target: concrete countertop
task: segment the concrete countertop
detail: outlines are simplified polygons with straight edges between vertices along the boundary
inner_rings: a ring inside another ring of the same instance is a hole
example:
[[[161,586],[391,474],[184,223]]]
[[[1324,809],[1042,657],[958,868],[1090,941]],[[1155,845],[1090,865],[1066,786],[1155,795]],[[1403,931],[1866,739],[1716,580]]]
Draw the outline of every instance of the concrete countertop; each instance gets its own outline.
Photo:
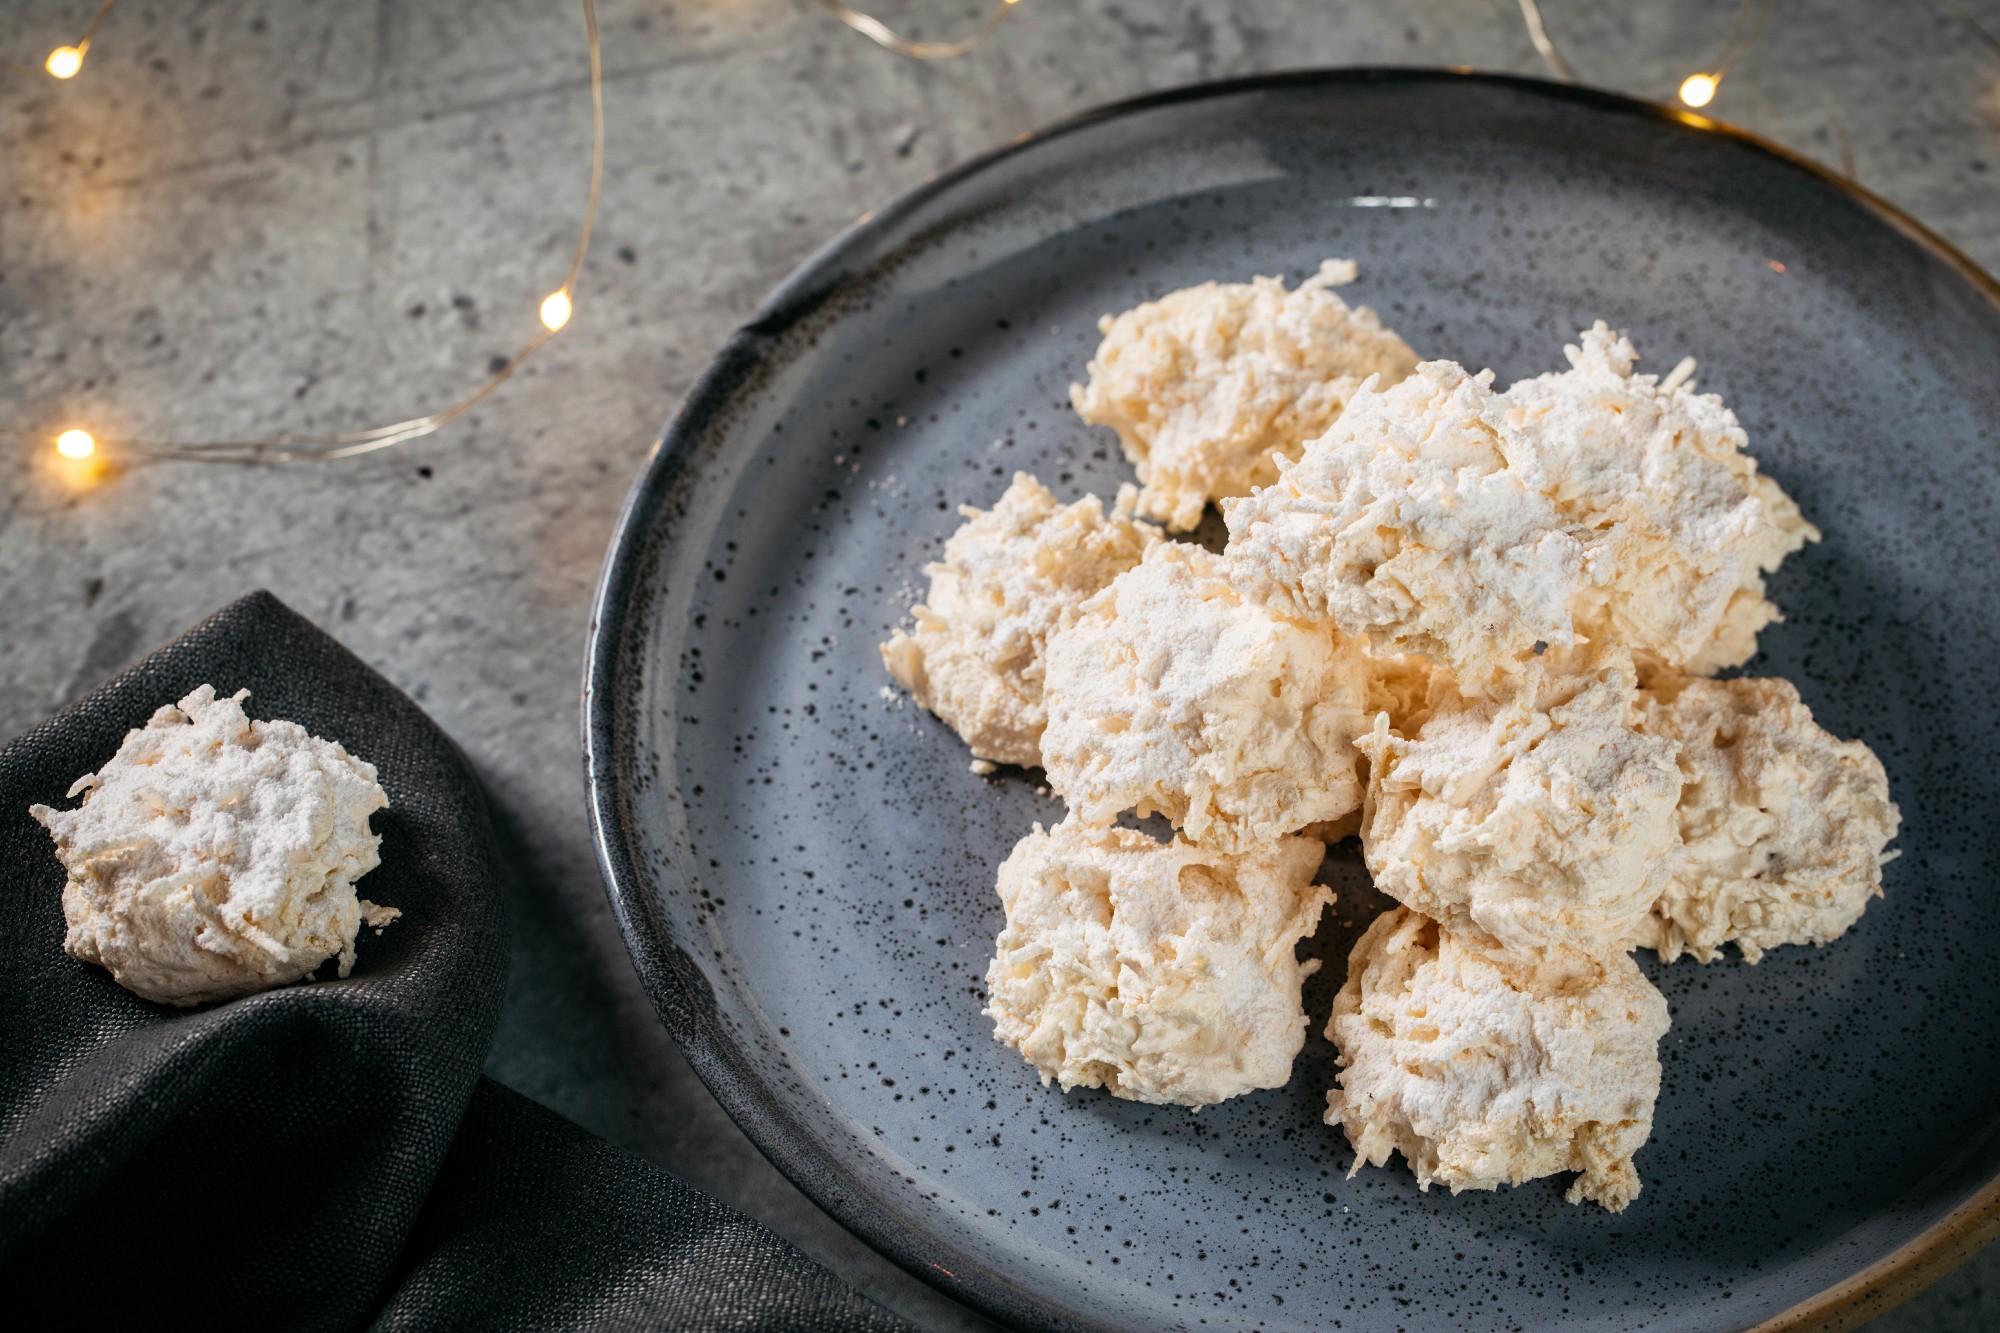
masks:
[[[348,463],[264,468],[141,467],[78,491],[39,454],[17,453],[0,500],[0,734],[12,735],[231,598],[263,586],[318,622],[423,704],[470,756],[495,800],[510,863],[515,962],[490,1073],[772,1225],[874,1298],[932,1328],[987,1327],[868,1251],[792,1189],[735,1130],[658,1025],[619,943],[593,861],[582,792],[577,699],[589,597],[619,503],[657,430],[715,347],[793,265],[858,214],[977,152],[1094,104],[1193,81],[1306,65],[1431,63],[1542,74],[1512,0],[1029,0],[971,57],[927,66],[879,50],[803,0],[603,0],[609,156],[600,225],[569,329],[499,393],[444,434]],[[37,66],[89,18],[92,0],[7,0],[0,54],[0,426],[85,421],[101,434],[212,438],[372,426],[449,403],[534,332],[536,303],[560,280],[579,218],[588,162],[587,70],[578,9],[563,0],[383,0],[335,6],[128,0],[112,13],[80,78],[59,84]],[[1710,111],[1859,176],[1993,269],[2000,266],[2000,54],[1971,37],[1945,0],[1801,0],[1781,5]],[[1548,19],[1583,81],[1660,97],[1722,50],[1736,6],[1692,1],[1545,0]],[[2000,1328],[2000,1249],[1990,1249],[1874,1329]],[[964,0],[893,0],[887,13],[978,12]]]

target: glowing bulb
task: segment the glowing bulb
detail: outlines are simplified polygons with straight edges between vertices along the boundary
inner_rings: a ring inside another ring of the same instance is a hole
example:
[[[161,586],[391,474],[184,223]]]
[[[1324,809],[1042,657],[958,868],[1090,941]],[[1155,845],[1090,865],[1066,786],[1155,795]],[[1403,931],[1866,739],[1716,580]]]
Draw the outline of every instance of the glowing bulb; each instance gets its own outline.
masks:
[[[97,444],[93,436],[85,430],[72,428],[61,433],[56,439],[55,446],[58,453],[63,457],[71,459],[83,459],[92,456],[96,452]]]
[[[571,317],[573,309],[571,299],[566,290],[558,290],[547,297],[540,306],[540,319],[548,330],[552,332],[562,329]]]
[[[1719,77],[1704,73],[1698,73],[1688,77],[1680,86],[1678,95],[1685,105],[1696,108],[1706,106],[1713,98],[1718,89]]]
[[[84,59],[84,51],[76,46],[64,45],[56,48],[49,54],[45,62],[46,71],[55,78],[64,80],[74,77],[81,69]]]

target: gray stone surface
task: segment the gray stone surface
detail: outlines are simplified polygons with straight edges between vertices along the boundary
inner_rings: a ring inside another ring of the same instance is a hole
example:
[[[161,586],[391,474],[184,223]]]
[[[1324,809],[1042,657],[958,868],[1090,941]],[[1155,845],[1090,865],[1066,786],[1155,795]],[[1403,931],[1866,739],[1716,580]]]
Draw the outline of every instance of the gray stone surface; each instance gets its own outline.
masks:
[[[933,1328],[983,1325],[871,1254],[789,1187],[729,1124],[655,1021],[622,951],[596,876],[581,799],[577,690],[589,595],[617,507],[656,430],[714,347],[788,269],[840,227],[928,174],[1091,104],[1200,79],[1309,64],[1445,64],[1540,72],[1508,0],[1028,1],[983,50],[952,65],[919,66],[872,47],[801,0],[604,0],[610,157],[600,227],[571,328],[500,393],[444,435],[346,464],[263,469],[142,466],[79,489],[38,452],[13,456],[0,505],[0,733],[13,734],[219,604],[267,586],[405,687],[460,742],[490,787],[510,850],[516,962],[491,1073],[774,1225],[877,1299]],[[59,85],[34,67],[90,13],[90,0],[3,0],[0,42],[0,425],[88,425],[99,433],[211,438],[371,425],[441,406],[524,340],[571,247],[587,165],[586,71],[576,8],[559,0],[383,0],[335,6],[128,0],[112,14],[80,79]],[[1965,34],[1945,1],[1794,0],[1725,83],[1715,113],[1838,166],[1846,144],[1860,180],[1923,218],[1989,268],[2000,266],[2000,191],[1994,179],[2000,58]],[[1656,97],[1716,56],[1736,6],[1683,1],[1546,0],[1547,16],[1584,80]],[[1991,1249],[1874,1328],[2000,1328],[2000,1252]],[[895,0],[900,14],[962,12],[961,0]]]

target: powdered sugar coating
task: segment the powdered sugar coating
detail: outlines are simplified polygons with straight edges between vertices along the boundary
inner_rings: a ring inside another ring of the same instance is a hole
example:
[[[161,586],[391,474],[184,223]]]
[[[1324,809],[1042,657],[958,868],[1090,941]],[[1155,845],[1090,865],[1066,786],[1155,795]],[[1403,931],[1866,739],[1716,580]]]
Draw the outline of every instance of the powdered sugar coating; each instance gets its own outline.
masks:
[[[1779,614],[1765,597],[1763,576],[1818,533],[1774,480],[1757,471],[1743,429],[1719,396],[1695,392],[1690,358],[1665,377],[1633,373],[1638,356],[1631,342],[1599,321],[1564,350],[1571,369],[1518,382],[1505,392],[1509,419],[1539,453],[1551,500],[1563,514],[1600,532],[1619,532],[1614,582],[1584,590],[1575,614],[1579,627],[1594,639],[1625,645],[1644,666],[1704,674],[1741,663],[1755,652],[1757,632]]]
[[[945,543],[942,560],[925,567],[931,583],[927,602],[913,606],[914,633],[898,629],[880,650],[892,677],[964,738],[978,761],[1034,766],[1040,762],[1040,737],[1047,715],[1042,691],[1047,638],[1089,597],[1137,562],[1160,537],[1157,527],[1131,518],[1136,492],[1123,487],[1110,517],[1094,495],[1065,506],[1035,478],[1022,471],[990,511],[961,507],[967,521]]]
[[[1708,963],[1732,940],[1748,963],[1756,963],[1766,949],[1796,943],[1824,944],[1849,930],[1872,897],[1881,897],[1881,866],[1900,821],[1881,762],[1862,741],[1840,741],[1817,724],[1788,680],[1747,678],[1724,681],[1666,678],[1644,691],[1642,728],[1677,743],[1686,780],[1678,807],[1679,840],[1666,890],[1635,931],[1634,941],[1672,962],[1684,952]]]
[[[1595,958],[1559,950],[1525,959],[1486,951],[1406,907],[1379,917],[1354,947],[1326,1034],[1339,1048],[1342,1072],[1328,1099],[1326,1121],[1341,1126],[1356,1154],[1352,1172],[1401,1152],[1423,1189],[1435,1181],[1453,1190],[1490,1189],[1567,1171],[1579,1172],[1566,1197],[1620,1212],[1641,1192],[1633,1155],[1648,1139],[1662,1072],[1656,1046],[1670,1025],[1666,1001],[1624,953]]]
[[[1312,932],[1332,892],[1310,882],[1323,856],[1320,844],[1307,838],[1281,838],[1236,856],[1193,846],[1181,838],[1165,844],[1131,828],[1089,829],[1069,819],[1050,831],[1038,827],[1020,842],[999,869],[997,887],[1008,917],[986,979],[996,1039],[1019,1049],[1047,1085],[1103,1087],[1120,1098],[1201,1107],[1250,1091],[1284,1085],[1306,1034],[1300,987],[1318,964],[1297,960],[1294,945]]]
[[[379,837],[367,827],[371,813],[388,805],[373,767],[292,722],[247,720],[241,704],[248,691],[221,700],[206,684],[127,734],[116,755],[97,773],[80,778],[68,794],[85,796],[74,810],[35,805],[30,811],[50,832],[69,878],[63,892],[67,953],[106,967],[120,984],[149,1000],[183,1006],[224,999],[299,980],[336,955],[340,977],[352,968],[359,925],[385,925],[400,913],[357,899],[354,882],[378,865]]]
[[[1539,643],[1567,647],[1578,641],[1572,612],[1586,589],[1608,586],[1615,571],[1616,536],[1567,518],[1553,502],[1541,457],[1507,421],[1506,404],[1491,389],[1490,371],[1474,377],[1450,362],[1433,361],[1393,388],[1360,391],[1337,422],[1266,488],[1224,504],[1231,576],[1250,598],[1284,614],[1333,622],[1349,634],[1366,635],[1379,654],[1418,653],[1448,667],[1470,693],[1501,689]]]
[[[1269,487],[1225,505],[1238,581],[1253,596],[1301,615],[1326,617],[1385,651],[1422,653],[1453,671],[1469,692],[1504,692],[1536,646],[1618,645],[1632,652],[1641,668],[1705,673],[1739,663],[1754,652],[1757,632],[1779,614],[1764,596],[1764,575],[1818,533],[1745,451],[1746,435],[1718,396],[1694,392],[1689,361],[1665,378],[1634,373],[1637,353],[1600,321],[1565,350],[1572,367],[1493,393],[1490,373],[1472,376],[1449,362],[1431,362],[1392,390],[1358,394],[1345,414]]]
[[[1281,278],[1258,277],[1248,284],[1207,282],[1099,321],[1104,338],[1087,370],[1090,382],[1070,388],[1073,405],[1085,421],[1114,428],[1143,485],[1138,511],[1176,530],[1192,529],[1210,501],[1247,494],[1277,477],[1275,454],[1289,460],[1338,417],[1357,388],[1372,375],[1384,386],[1404,378],[1417,364],[1416,354],[1367,307],[1349,307],[1332,289],[1356,278],[1351,261],[1327,260],[1316,275],[1288,293]]]
[[[1244,600],[1226,578],[1223,561],[1196,546],[1167,541],[1089,602],[1050,642],[1047,669],[1048,723],[1041,750],[1049,781],[1082,823],[1104,826],[1126,811],[1164,814],[1197,843],[1231,853],[1348,813],[1361,803],[1353,739],[1367,727],[1365,655],[1360,645],[1325,627],[1288,621]]]
[[[1629,663],[1570,673],[1530,669],[1518,693],[1503,701],[1469,701],[1437,708],[1410,739],[1393,734],[1384,718],[1361,744],[1370,761],[1368,803],[1362,830],[1365,858],[1379,890],[1488,946],[1525,952],[1558,947],[1599,954],[1619,952],[1665,887],[1665,863],[1676,838],[1675,812],[1682,781],[1673,741],[1643,734],[1637,724],[1637,691]]]

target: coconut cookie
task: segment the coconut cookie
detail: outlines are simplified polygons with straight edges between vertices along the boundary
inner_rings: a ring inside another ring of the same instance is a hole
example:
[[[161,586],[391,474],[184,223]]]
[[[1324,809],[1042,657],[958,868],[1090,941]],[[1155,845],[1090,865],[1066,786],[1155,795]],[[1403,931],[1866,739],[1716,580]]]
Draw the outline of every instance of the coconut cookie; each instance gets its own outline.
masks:
[[[1399,1150],[1425,1190],[1435,1181],[1453,1190],[1492,1189],[1563,1172],[1578,1172],[1566,1196],[1621,1212],[1641,1191],[1632,1155],[1647,1141],[1662,1074],[1656,1046],[1670,1025],[1666,1001],[1624,953],[1597,958],[1556,950],[1529,961],[1484,951],[1406,907],[1382,915],[1357,942],[1326,1033],[1339,1049],[1340,1085],[1329,1093],[1326,1121],[1341,1126],[1356,1154],[1352,1175],[1364,1165],[1382,1166]]]
[[[85,796],[76,809],[33,806],[29,812],[49,830],[69,878],[63,890],[67,953],[107,968],[119,984],[149,1000],[184,1006],[224,999],[299,980],[335,957],[342,978],[350,973],[359,925],[383,926],[400,913],[357,899],[353,883],[378,865],[379,837],[368,829],[370,815],[388,804],[373,767],[292,722],[250,722],[240,706],[248,691],[221,699],[205,684],[128,734],[116,754],[99,772],[79,778],[68,794]]]
[[[1507,404],[1492,391],[1490,371],[1474,377],[1450,362],[1433,361],[1391,389],[1358,392],[1345,413],[1267,488],[1225,503],[1231,576],[1246,595],[1281,614],[1332,622],[1349,635],[1365,635],[1379,655],[1418,653],[1448,668],[1468,693],[1503,692],[1540,645],[1566,647],[1580,642],[1572,612],[1587,590],[1607,588],[1615,575],[1618,535],[1575,521],[1557,507],[1537,451],[1507,420]]]
[[[1678,809],[1680,839],[1667,888],[1632,938],[1672,962],[1685,951],[1705,964],[1733,940],[1747,962],[1756,963],[1766,949],[1794,943],[1825,944],[1853,926],[1871,897],[1880,897],[1884,850],[1901,822],[1880,759],[1861,741],[1840,741],[1815,723],[1792,684],[1780,679],[1701,680],[1669,677],[1644,692],[1642,730],[1679,743],[1685,782]]]
[[[986,980],[997,1039],[1018,1049],[1048,1084],[1105,1088],[1123,1099],[1198,1107],[1285,1083],[1306,1034],[1300,987],[1318,963],[1297,961],[1294,945],[1312,932],[1332,892],[1311,882],[1323,856],[1320,843],[1301,837],[1279,838],[1237,856],[1197,847],[1179,838],[1164,844],[1132,828],[1090,829],[1068,820],[1051,830],[1034,829],[999,868],[997,887],[1007,915]]]
[[[980,761],[1031,766],[1040,763],[1039,741],[1045,724],[1044,659],[1048,637],[1081,603],[1139,560],[1160,535],[1158,528],[1131,518],[1136,493],[1123,487],[1109,517],[1095,495],[1064,506],[1030,474],[1019,473],[991,511],[961,507],[967,521],[945,542],[942,561],[926,566],[931,588],[926,602],[913,607],[914,632],[897,631],[880,649],[889,673],[923,705],[957,731]]]
[[[1620,953],[1666,885],[1666,864],[1677,837],[1675,810],[1683,784],[1674,742],[1639,730],[1636,687],[1629,663],[1562,674],[1532,669],[1518,693],[1505,701],[1470,701],[1434,712],[1410,739],[1392,733],[1383,718],[1360,744],[1370,761],[1368,804],[1362,830],[1363,853],[1377,887],[1398,901],[1490,946],[1527,952],[1560,947],[1595,954]]]
[[[1113,427],[1142,482],[1139,512],[1179,531],[1195,527],[1209,501],[1247,494],[1277,477],[1275,454],[1289,460],[1339,416],[1358,387],[1372,375],[1384,386],[1405,378],[1417,364],[1416,354],[1367,307],[1350,307],[1331,289],[1355,280],[1353,263],[1329,259],[1314,276],[1289,293],[1279,278],[1259,277],[1246,284],[1203,283],[1100,321],[1103,341],[1087,368],[1088,384],[1071,386],[1072,403],[1086,422]]]
[[[1568,519],[1599,531],[1622,533],[1613,583],[1585,590],[1575,616],[1581,629],[1595,639],[1624,644],[1644,666],[1703,674],[1741,663],[1755,652],[1757,632],[1779,614],[1764,595],[1764,575],[1819,533],[1745,451],[1747,436],[1720,396],[1695,392],[1690,358],[1664,378],[1633,373],[1638,357],[1630,341],[1599,322],[1564,349],[1571,369],[1519,382],[1505,392],[1509,420],[1537,449],[1551,500]]]
[[[1363,647],[1327,627],[1288,621],[1244,600],[1226,579],[1223,560],[1191,544],[1163,542],[1093,599],[1049,643],[1046,680],[1048,725],[1041,742],[1047,779],[1081,823],[1104,827],[1125,811],[1164,814],[1194,842],[1233,853],[1350,813],[1361,804],[1354,738],[1366,729],[1367,679]]]

